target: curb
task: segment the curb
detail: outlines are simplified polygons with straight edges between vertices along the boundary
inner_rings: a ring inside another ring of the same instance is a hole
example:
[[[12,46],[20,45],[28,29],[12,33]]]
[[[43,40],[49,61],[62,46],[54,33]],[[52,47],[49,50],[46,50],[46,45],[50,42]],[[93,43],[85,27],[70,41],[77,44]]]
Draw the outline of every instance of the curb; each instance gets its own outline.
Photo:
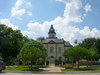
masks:
[[[74,72],[73,71],[67,72],[35,72],[23,71],[25,72],[21,71],[3,71],[3,73],[27,73],[40,74],[75,74],[88,73],[100,73],[100,71],[80,71],[76,72],[78,71]]]

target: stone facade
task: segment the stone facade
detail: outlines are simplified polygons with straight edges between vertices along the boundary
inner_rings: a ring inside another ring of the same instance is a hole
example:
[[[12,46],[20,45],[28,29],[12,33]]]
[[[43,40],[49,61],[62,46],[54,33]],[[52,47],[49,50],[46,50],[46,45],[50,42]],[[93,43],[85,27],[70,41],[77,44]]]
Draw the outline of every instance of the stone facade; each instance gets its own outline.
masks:
[[[51,26],[48,33],[48,37],[46,39],[42,40],[42,42],[47,50],[48,55],[47,60],[50,61],[48,62],[52,64],[55,63],[55,60],[61,61],[65,61],[65,57],[64,59],[63,54],[64,50],[66,50],[70,47],[73,46],[68,42],[67,42],[63,39],[59,39],[56,37],[55,28],[54,30],[53,25],[51,25]]]

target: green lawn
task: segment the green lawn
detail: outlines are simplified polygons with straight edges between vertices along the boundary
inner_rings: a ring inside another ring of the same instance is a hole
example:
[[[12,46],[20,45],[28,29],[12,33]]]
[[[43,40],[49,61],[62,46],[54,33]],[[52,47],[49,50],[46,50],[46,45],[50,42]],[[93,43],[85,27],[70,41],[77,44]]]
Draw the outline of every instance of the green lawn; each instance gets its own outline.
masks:
[[[100,65],[96,65],[98,66],[93,66],[85,67],[87,66],[82,67],[82,66],[78,69],[79,68],[74,68],[66,69],[62,69],[62,72],[69,71],[100,71]]]
[[[31,66],[26,65],[22,65],[20,66],[6,66],[5,72],[6,71],[29,71],[33,72],[31,71],[36,72],[40,72],[44,70],[40,69],[34,69],[33,67],[32,71],[29,67]],[[81,66],[78,70],[75,66],[75,68],[66,69],[62,69],[61,68],[62,72],[73,71],[100,71],[100,65],[96,65],[98,66],[91,66],[87,67],[85,66]],[[47,67],[46,65],[45,67]]]
[[[32,69],[28,67],[31,67],[27,65],[22,65],[20,66],[6,66],[5,72],[6,71],[43,71],[42,69],[34,69],[34,68],[31,70]]]

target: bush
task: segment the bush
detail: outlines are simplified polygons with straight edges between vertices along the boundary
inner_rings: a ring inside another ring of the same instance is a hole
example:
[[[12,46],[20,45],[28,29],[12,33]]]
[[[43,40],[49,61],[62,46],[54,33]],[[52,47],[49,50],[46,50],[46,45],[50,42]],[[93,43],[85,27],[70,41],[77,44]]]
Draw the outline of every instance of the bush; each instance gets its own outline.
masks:
[[[60,65],[62,62],[63,61],[55,60],[55,65]]]
[[[38,61],[37,60],[36,65],[44,65],[45,63],[45,61]]]

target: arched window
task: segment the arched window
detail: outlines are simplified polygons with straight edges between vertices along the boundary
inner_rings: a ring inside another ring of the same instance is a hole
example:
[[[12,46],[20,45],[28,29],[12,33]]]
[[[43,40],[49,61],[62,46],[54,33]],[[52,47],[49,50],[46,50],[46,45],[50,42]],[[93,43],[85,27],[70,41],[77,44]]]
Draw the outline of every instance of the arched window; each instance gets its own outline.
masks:
[[[50,47],[50,53],[54,53],[54,47]]]

